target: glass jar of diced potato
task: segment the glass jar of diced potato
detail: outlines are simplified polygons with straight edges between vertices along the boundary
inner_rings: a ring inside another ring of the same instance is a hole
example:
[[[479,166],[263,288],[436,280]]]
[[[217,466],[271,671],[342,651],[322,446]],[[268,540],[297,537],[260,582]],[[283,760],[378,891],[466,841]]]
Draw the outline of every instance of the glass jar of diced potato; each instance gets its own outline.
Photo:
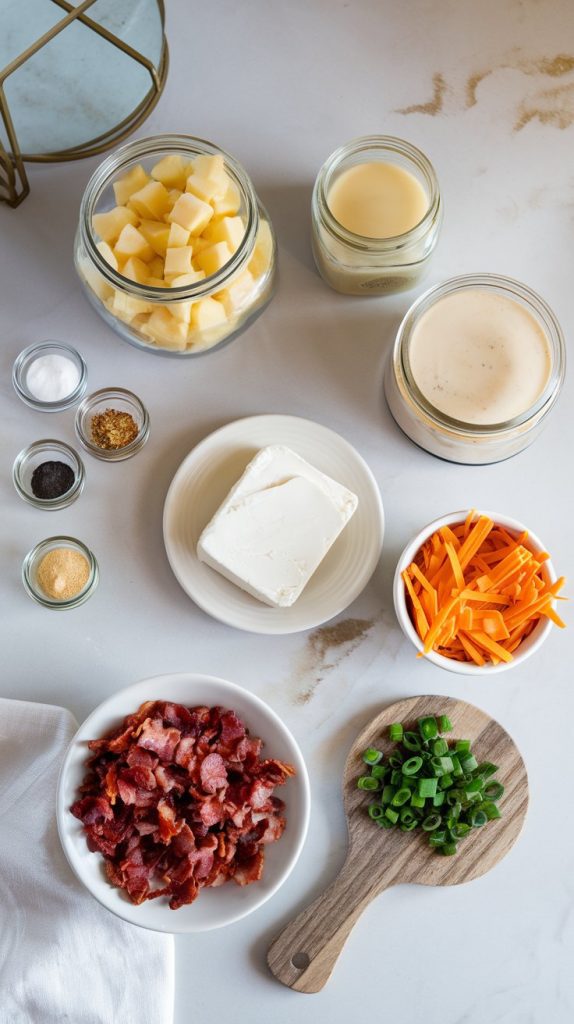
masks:
[[[125,340],[146,350],[189,357],[199,355],[231,340],[260,313],[272,296],[276,261],[276,242],[268,214],[259,200],[248,176],[237,160],[209,142],[185,135],[163,135],[128,143],[105,160],[90,179],[83,197],[75,246],[75,265],[88,299],[110,326]]]

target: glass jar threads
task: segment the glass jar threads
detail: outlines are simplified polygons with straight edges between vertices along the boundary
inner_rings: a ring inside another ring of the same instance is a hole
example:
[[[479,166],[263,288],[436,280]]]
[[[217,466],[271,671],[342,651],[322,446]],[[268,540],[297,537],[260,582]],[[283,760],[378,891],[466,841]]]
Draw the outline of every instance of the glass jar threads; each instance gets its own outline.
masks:
[[[319,171],[312,196],[312,248],[317,268],[326,282],[341,294],[374,295],[388,294],[412,288],[424,274],[438,238],[442,217],[442,205],[437,178],[433,166],[423,153],[406,141],[389,136],[367,136],[353,141],[335,151]]]
[[[128,144],[106,159],[91,178],[83,196],[75,245],[75,265],[88,299],[109,325],[125,340],[146,350],[192,357],[232,339],[260,313],[271,297],[275,278],[276,244],[269,217],[259,201],[249,177],[239,163],[212,143],[184,135],[161,135]]]
[[[563,333],[551,309],[533,290],[515,280],[492,274],[473,274],[456,277],[428,290],[411,306],[401,324],[386,367],[384,386],[389,409],[404,433],[420,447],[448,461],[474,465],[498,462],[522,451],[537,438],[560,393],[565,373],[566,354]]]

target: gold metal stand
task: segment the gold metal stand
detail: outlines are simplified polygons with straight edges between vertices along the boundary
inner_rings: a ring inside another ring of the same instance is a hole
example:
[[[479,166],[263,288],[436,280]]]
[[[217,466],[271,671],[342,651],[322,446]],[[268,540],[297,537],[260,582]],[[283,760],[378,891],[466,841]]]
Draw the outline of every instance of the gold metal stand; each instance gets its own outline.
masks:
[[[124,139],[140,125],[154,108],[162,92],[167,75],[169,60],[167,42],[164,33],[159,64],[157,68],[150,60],[84,13],[97,0],[85,0],[76,7],[65,0],[50,0],[66,12],[65,16],[21,54],[0,71],[0,116],[4,124],[9,147],[5,149],[0,140],[0,201],[12,207],[18,206],[31,191],[23,162],[52,162],[76,160],[100,153]],[[144,67],[152,78],[150,88],[140,103],[124,120],[104,134],[94,138],[79,146],[57,152],[37,154],[21,153],[16,132],[6,98],[4,86],[7,78],[17,70],[43,47],[76,20]],[[164,0],[157,0],[163,32],[165,24]]]

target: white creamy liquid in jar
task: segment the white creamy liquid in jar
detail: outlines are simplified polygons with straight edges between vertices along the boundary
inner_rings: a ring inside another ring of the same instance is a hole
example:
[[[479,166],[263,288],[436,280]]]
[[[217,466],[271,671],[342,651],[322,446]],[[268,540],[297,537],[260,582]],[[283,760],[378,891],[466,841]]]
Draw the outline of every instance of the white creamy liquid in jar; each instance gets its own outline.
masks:
[[[372,161],[358,164],[343,171],[331,185],[327,200],[331,213],[344,228],[356,234],[373,239],[384,239],[398,236],[414,228],[423,218],[429,208],[429,199],[423,186],[413,174],[396,164]]]
[[[523,414],[535,404],[547,385],[551,370],[551,352],[547,337],[539,321],[519,302],[487,289],[469,288],[442,297],[421,316],[410,335],[408,354],[412,377],[426,400],[440,413],[469,424],[491,425],[505,422]]]

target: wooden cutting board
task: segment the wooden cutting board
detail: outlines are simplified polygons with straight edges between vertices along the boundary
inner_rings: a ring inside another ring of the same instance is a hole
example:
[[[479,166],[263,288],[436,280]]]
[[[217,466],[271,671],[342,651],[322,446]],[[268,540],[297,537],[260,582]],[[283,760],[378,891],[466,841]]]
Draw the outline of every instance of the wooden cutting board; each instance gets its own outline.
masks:
[[[384,890],[396,884],[452,885],[478,878],[497,864],[513,846],[522,828],[528,804],[528,780],[522,757],[508,733],[484,712],[470,704],[447,697],[424,696],[402,700],[387,707],[368,724],[354,742],[345,765],[343,790],[349,837],[347,858],[337,878],[310,906],[289,923],[270,948],[267,959],[271,971],[279,981],[295,990],[308,993],[319,991],[327,981],[349,933],[367,905]],[[454,726],[447,739],[470,739],[478,761],[492,761],[500,767],[495,779],[506,787],[499,804],[502,817],[486,824],[460,842],[456,855],[448,857],[436,853],[417,829],[414,833],[377,829],[365,811],[372,795],[356,788],[356,780],[365,770],[361,755],[368,746],[381,747],[386,753],[391,747],[388,738],[388,726],[395,721],[414,725],[419,717],[446,714]]]

